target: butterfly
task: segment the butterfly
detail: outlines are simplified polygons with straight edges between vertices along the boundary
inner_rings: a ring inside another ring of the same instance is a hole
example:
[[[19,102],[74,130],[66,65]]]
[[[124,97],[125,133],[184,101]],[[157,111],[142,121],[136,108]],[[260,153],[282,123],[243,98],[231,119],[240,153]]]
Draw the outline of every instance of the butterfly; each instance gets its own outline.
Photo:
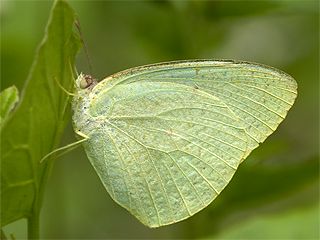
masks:
[[[254,63],[229,60],[189,60],[155,64],[133,68],[114,74],[98,82],[88,75],[80,74],[76,81],[76,93],[72,101],[74,131],[87,138],[83,143],[86,154],[105,188],[113,200],[126,209],[144,224],[150,227],[158,227],[174,223],[188,218],[208,206],[221,192],[231,180],[241,162],[278,127],[295,101],[297,94],[297,83],[291,76],[277,69]]]

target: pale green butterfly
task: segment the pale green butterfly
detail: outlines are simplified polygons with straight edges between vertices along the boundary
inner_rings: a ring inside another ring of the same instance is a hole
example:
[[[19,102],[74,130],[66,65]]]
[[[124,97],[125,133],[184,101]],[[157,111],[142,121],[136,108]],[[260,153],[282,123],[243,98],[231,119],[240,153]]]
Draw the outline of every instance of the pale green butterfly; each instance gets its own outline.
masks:
[[[76,132],[85,137],[84,147],[89,159],[111,197],[120,205],[126,209],[144,224],[150,227],[157,227],[178,222],[195,214],[211,203],[228,184],[241,162],[247,157],[249,153],[274,132],[293,104],[297,95],[297,85],[294,79],[285,73],[273,68],[254,63],[230,61],[196,60],[162,63],[134,68],[120,72],[106,78],[98,83],[90,77],[81,74],[76,81],[77,89],[72,103],[74,128]]]

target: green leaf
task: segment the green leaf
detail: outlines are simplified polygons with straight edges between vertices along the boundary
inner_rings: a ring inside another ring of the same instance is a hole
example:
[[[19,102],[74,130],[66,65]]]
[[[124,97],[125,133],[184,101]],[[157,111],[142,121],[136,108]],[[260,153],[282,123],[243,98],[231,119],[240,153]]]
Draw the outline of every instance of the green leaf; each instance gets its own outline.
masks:
[[[56,1],[53,7],[43,40],[38,50],[23,91],[21,102],[11,119],[3,126],[1,146],[2,151],[1,156],[1,224],[4,225],[24,217],[31,219],[38,214],[47,177],[54,161],[48,161],[44,164],[40,164],[40,159],[58,146],[65,126],[70,116],[68,97],[59,87],[56,81],[60,82],[65,89],[71,90],[73,86],[73,70],[75,55],[79,48],[79,40],[73,29],[75,15],[72,9],[63,1]]]
[[[319,226],[319,203],[314,206],[305,208],[292,209],[281,214],[276,214],[265,216],[261,216],[256,219],[252,219],[251,221],[243,221],[236,226],[225,231],[217,236],[210,236],[204,239],[213,239],[220,240],[231,239],[235,240],[237,239],[241,240],[245,239],[250,240],[263,239],[267,240],[280,239],[320,239]]]
[[[106,189],[114,200],[129,211],[143,223],[150,227],[157,227],[174,223],[190,217],[207,206],[217,197],[230,181],[241,162],[278,127],[293,104],[297,95],[297,85],[294,79],[281,71],[254,63],[226,61],[198,60],[164,63],[130,69],[113,75],[96,84],[90,84],[90,78],[81,75],[77,80],[77,94],[73,100],[75,130],[89,137],[88,141],[84,143],[86,152]]]
[[[19,100],[18,89],[14,86],[12,86],[4,90],[0,93],[0,108],[1,106],[0,113],[0,129],[4,123],[9,116],[12,111]]]

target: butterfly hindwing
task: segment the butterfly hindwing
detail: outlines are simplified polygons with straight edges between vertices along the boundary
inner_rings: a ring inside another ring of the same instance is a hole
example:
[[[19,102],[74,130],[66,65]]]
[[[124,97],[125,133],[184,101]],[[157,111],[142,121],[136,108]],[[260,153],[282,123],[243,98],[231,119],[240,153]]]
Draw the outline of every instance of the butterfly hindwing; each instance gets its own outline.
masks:
[[[74,104],[74,111],[84,111],[82,121],[74,119],[75,125],[90,138],[84,145],[87,155],[107,190],[114,200],[129,211],[147,226],[157,227],[180,221],[194,215],[213,201],[230,181],[241,161],[269,135],[276,129],[292,105],[296,96],[296,83],[291,77],[277,70],[256,64],[227,61],[195,61],[173,62],[129,69],[106,78],[76,101],[86,101],[86,108],[81,104]]]

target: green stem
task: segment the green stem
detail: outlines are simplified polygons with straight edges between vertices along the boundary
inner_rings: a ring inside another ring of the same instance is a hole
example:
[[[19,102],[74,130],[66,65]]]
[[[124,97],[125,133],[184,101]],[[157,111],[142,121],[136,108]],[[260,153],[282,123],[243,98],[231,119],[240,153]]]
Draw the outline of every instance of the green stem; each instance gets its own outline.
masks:
[[[36,187],[37,191],[33,205],[33,209],[32,214],[28,219],[28,238],[29,240],[34,239],[39,239],[40,225],[40,212],[44,196],[45,191],[45,187],[53,167],[53,163],[54,163],[53,159],[49,159],[46,163],[43,163],[42,175],[40,177],[39,186]],[[57,143],[59,139],[58,139],[56,134],[55,139],[55,143]],[[57,132],[61,132],[63,128],[59,127],[61,128],[58,128]],[[58,144],[54,144],[55,147]]]
[[[44,192],[45,192],[45,188],[49,175],[50,171],[52,167],[53,161],[48,161],[48,162],[44,164],[43,169],[42,168],[43,173],[40,177],[39,184],[36,184],[35,188],[36,190],[35,199],[33,203],[33,209],[31,215],[32,216],[29,216],[27,220],[28,224],[28,239],[31,240],[35,240],[39,239],[40,233],[40,212],[42,204]]]
[[[34,209],[31,216],[28,219],[28,239],[39,239],[39,219],[40,215],[39,206],[38,207],[36,203],[34,206]]]
[[[7,240],[7,238],[4,233],[2,229],[1,230],[1,239],[6,240]]]
[[[53,161],[48,161],[45,165],[43,171],[43,173],[40,179],[40,186],[38,187],[38,191],[35,198],[36,198],[33,205],[33,209],[32,214],[28,219],[28,238],[29,240],[34,239],[39,239],[40,225],[40,212],[43,200],[45,189],[46,184],[48,180],[53,165]]]

